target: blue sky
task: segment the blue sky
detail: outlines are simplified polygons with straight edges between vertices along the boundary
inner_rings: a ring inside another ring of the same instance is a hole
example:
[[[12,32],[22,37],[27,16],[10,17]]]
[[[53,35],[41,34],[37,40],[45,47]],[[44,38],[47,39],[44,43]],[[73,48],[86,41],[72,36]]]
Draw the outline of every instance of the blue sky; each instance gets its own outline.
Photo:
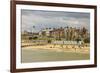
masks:
[[[86,27],[89,31],[90,29],[90,15],[89,13],[71,12],[57,11],[50,11],[36,10],[23,10],[25,9],[21,10],[21,22],[22,26],[21,29],[22,27],[22,32],[25,31],[29,31],[38,32],[43,29],[46,28],[54,28],[65,27],[69,26],[70,27],[74,27],[79,28]],[[32,27],[35,26],[35,28]]]

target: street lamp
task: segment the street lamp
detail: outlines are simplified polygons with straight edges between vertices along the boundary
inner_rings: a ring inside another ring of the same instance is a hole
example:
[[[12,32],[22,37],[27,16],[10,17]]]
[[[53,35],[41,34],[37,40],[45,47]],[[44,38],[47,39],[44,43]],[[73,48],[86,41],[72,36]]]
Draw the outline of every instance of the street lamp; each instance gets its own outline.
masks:
[[[32,39],[33,37],[33,30],[35,27],[33,24],[32,29]]]

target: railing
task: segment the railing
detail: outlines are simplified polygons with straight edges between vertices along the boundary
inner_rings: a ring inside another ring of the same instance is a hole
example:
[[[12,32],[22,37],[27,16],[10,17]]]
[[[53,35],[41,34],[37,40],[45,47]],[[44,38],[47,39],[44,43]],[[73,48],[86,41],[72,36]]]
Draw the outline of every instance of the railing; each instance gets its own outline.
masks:
[[[67,44],[72,45],[76,45],[80,44],[80,45],[84,42],[82,41],[77,41],[79,42],[75,41],[52,41],[52,44],[58,44],[69,45]]]

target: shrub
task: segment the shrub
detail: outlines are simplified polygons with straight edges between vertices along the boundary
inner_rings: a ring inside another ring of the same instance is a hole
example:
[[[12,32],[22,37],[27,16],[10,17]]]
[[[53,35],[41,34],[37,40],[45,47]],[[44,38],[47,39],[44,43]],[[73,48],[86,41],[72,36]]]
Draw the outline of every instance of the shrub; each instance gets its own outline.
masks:
[[[51,43],[51,40],[48,40],[48,43]]]
[[[31,38],[34,40],[38,39],[38,37],[34,36],[36,37]]]
[[[86,38],[85,40],[84,38],[84,43],[90,43],[90,38]]]

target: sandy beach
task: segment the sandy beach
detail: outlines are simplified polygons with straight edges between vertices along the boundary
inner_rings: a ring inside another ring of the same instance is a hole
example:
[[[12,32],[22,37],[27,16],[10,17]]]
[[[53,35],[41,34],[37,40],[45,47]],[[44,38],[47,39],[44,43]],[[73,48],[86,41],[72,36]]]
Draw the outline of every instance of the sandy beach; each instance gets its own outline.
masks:
[[[27,43],[22,44],[27,46],[22,47],[23,49],[30,50],[37,50],[42,49],[54,51],[60,52],[61,51],[66,52],[70,52],[83,53],[89,53],[90,50],[89,47],[83,46],[85,47],[80,47],[76,45],[59,45],[49,44],[41,45],[37,45],[33,43],[28,44],[30,43],[27,44],[29,45],[26,45]]]
[[[22,63],[38,62],[53,61],[67,61],[71,60],[69,61],[74,60],[86,60],[90,59],[90,52],[88,51],[90,51],[89,47],[83,46],[85,47],[80,47],[76,45],[59,45],[49,44],[45,44],[43,45],[42,43],[42,45],[34,43],[28,43],[30,42],[26,43],[23,43],[22,46]]]

